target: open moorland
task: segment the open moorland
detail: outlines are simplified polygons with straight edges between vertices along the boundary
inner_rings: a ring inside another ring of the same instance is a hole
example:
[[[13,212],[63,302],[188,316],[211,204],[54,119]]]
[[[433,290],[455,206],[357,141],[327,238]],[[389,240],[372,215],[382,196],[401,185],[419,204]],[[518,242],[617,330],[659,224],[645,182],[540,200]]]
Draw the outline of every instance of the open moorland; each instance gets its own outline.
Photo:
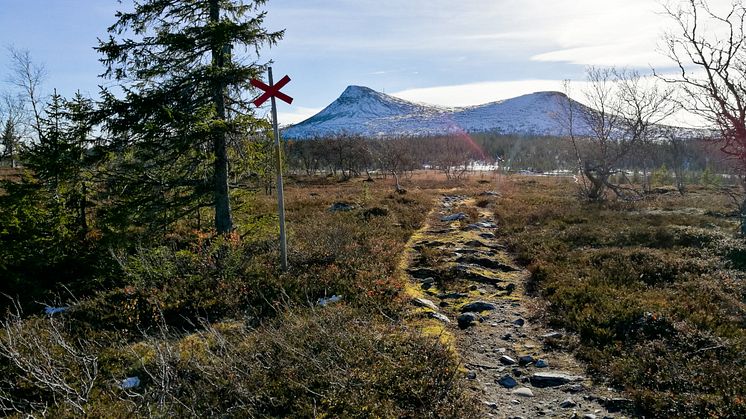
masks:
[[[578,199],[574,179],[476,172],[455,182],[433,172],[418,172],[401,182],[408,192],[395,193],[392,178],[338,180],[330,177],[293,177],[287,189],[290,271],[278,270],[274,197],[258,194],[237,215],[238,233],[212,239],[185,222],[157,241],[117,250],[94,233],[83,239],[97,258],[85,284],[40,280],[30,293],[4,283],[8,313],[0,337],[1,400],[6,415],[21,417],[30,414],[64,417],[196,416],[317,417],[565,417],[589,415],[617,417],[741,417],[746,414],[744,348],[746,243],[735,235],[739,225],[729,198],[720,188],[691,185],[683,196],[665,184],[636,202],[587,203]],[[55,256],[36,242],[15,240],[14,245],[38,248],[25,259],[12,259],[13,246],[3,245],[3,269],[33,278],[41,268],[63,275],[88,261],[73,250]],[[27,233],[36,213],[2,212]]]

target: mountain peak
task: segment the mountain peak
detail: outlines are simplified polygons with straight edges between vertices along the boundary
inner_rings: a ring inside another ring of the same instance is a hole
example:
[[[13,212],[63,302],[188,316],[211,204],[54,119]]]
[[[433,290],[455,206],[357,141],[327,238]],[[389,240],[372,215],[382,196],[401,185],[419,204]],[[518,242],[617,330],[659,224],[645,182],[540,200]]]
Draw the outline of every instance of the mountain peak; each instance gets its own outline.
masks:
[[[313,117],[286,129],[284,133],[285,138],[310,138],[328,136],[342,133],[376,137],[404,135],[436,135],[455,132],[483,132],[488,131],[509,134],[544,135],[560,135],[562,127],[558,126],[556,115],[560,114],[567,96],[561,92],[543,91],[487,104],[460,108],[444,108],[411,102],[379,92],[364,86],[350,85],[344,91],[341,96]],[[573,106],[583,106],[574,102]]]
[[[377,92],[365,86],[349,85],[343,92],[340,98],[347,98],[351,99],[365,97],[363,96],[375,95]]]

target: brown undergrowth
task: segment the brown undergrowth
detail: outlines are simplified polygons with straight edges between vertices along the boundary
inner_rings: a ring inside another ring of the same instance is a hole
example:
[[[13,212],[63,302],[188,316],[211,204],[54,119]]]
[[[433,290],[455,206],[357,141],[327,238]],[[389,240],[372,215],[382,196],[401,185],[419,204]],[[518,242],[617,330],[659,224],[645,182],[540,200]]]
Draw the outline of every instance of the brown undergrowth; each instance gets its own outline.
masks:
[[[67,302],[68,310],[51,316],[15,313],[5,319],[0,341],[0,408],[5,415],[43,414],[64,417],[198,416],[204,417],[469,417],[475,406],[456,378],[458,363],[446,346],[438,339],[406,326],[401,320],[404,284],[398,263],[410,235],[419,228],[433,201],[433,192],[409,186],[405,195],[397,194],[387,182],[306,183],[300,180],[286,190],[290,271],[279,272],[273,197],[258,197],[235,216],[243,222],[236,235],[217,239],[201,232],[177,228],[157,243],[115,253],[121,276],[116,287],[95,291],[91,297]],[[328,209],[337,201],[351,205],[352,210],[333,212]],[[138,377],[138,386],[121,388],[126,377]],[[322,306],[319,300],[338,295],[339,300]]]
[[[686,196],[670,193],[635,202],[581,203],[574,195],[575,187],[567,179],[518,178],[513,180],[513,193],[496,202],[495,211],[502,238],[532,273],[531,288],[546,301],[536,313],[552,326],[569,330],[577,335],[576,351],[597,377],[622,390],[634,399],[639,413],[651,417],[746,417],[746,290],[744,268],[745,240],[735,236],[738,221],[725,215],[731,212],[726,198],[707,188],[692,187]]]

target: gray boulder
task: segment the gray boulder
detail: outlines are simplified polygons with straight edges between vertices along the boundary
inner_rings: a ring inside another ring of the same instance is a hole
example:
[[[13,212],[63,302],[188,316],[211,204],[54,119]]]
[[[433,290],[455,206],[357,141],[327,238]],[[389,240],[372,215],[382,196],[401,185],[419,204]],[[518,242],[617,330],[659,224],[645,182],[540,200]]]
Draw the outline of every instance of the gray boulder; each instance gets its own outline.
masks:
[[[475,301],[464,305],[461,309],[462,312],[474,312],[491,311],[497,308],[494,304],[488,302],[480,301]]]

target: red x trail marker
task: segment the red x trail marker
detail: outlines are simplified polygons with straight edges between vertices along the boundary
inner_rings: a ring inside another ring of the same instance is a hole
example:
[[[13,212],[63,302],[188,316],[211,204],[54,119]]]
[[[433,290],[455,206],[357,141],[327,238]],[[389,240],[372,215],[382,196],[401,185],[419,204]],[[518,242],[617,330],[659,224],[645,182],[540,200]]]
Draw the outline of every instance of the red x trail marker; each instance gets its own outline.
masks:
[[[280,141],[280,133],[278,123],[276,102],[275,98],[278,98],[291,105],[293,98],[279,91],[279,90],[291,81],[290,77],[286,75],[275,85],[273,79],[272,67],[268,67],[268,85],[256,79],[252,79],[249,83],[253,86],[264,91],[264,93],[252,102],[259,108],[266,100],[271,99],[271,106],[272,120],[276,158],[277,191],[280,237],[280,263],[283,271],[287,271],[287,241],[285,231],[284,192],[282,174],[282,149]]]
[[[289,104],[292,104],[293,98],[281,92],[279,90],[292,80],[286,74],[278,83],[271,86],[267,85],[259,80],[253,78],[250,82],[252,86],[265,91],[262,95],[255,99],[253,102],[257,107],[261,106],[264,102],[274,96],[275,97]]]

